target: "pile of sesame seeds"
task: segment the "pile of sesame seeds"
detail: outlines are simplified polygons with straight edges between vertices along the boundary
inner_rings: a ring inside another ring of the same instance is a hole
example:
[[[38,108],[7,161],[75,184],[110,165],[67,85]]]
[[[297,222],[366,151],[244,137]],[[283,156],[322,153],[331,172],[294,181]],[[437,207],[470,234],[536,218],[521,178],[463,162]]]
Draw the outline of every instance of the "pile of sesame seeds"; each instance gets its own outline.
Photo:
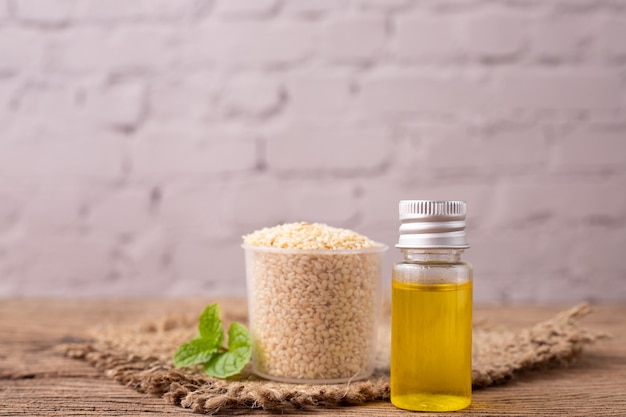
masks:
[[[315,223],[300,222],[296,223],[289,223],[269,228],[264,228],[243,237],[245,245],[289,249],[314,250],[334,250],[361,249],[379,246],[377,243],[351,230],[332,227],[321,223]]]

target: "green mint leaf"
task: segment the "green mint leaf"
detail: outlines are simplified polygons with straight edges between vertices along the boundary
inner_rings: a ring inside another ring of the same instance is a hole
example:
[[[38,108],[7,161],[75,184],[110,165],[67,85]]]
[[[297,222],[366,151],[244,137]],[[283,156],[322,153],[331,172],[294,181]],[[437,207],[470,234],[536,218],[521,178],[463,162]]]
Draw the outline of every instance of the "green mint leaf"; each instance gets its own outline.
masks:
[[[212,342],[213,346],[219,348],[222,346],[224,339],[224,332],[221,319],[220,318],[220,310],[218,304],[216,303],[206,307],[199,319],[199,333],[200,339],[206,339]]]
[[[174,365],[178,367],[186,367],[191,365],[204,363],[208,361],[220,350],[220,346],[215,346],[212,340],[201,338],[194,339],[180,346],[174,357]]]
[[[213,377],[225,378],[239,373],[250,360],[252,352],[252,344],[246,326],[233,321],[229,329],[228,350],[223,349],[224,333],[218,304],[212,304],[205,308],[199,319],[198,332],[193,340],[180,346],[174,357],[174,366],[183,367],[199,364],[204,364],[205,372]]]
[[[219,378],[224,378],[238,374],[251,359],[252,349],[252,345],[248,331],[245,326],[237,322],[233,322],[229,329],[228,351],[214,354],[204,366],[205,372],[211,376]]]

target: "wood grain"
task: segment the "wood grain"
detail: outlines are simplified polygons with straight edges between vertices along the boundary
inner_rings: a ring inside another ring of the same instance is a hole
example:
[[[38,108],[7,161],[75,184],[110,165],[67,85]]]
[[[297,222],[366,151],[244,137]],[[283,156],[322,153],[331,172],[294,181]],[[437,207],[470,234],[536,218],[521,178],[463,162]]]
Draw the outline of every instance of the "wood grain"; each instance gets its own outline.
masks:
[[[0,416],[122,416],[157,416],[190,415],[191,411],[171,406],[159,398],[140,394],[109,379],[82,361],[67,359],[54,350],[59,343],[89,338],[88,329],[100,323],[117,323],[141,321],[179,312],[199,312],[208,302],[219,301],[222,307],[243,316],[245,312],[245,301],[234,299],[168,299],[99,300],[25,299],[0,299]],[[472,407],[459,414],[483,416],[533,415],[604,416],[626,416],[626,305],[594,305],[594,313],[583,320],[586,326],[596,331],[610,333],[612,337],[589,348],[578,362],[569,369],[555,369],[526,373],[508,384],[474,391]],[[548,318],[569,306],[477,306],[474,317],[512,327],[527,326]],[[373,403],[366,406],[316,410],[316,414],[354,416],[358,415],[385,416],[409,414],[386,403]],[[275,416],[271,413],[245,411],[244,415]]]

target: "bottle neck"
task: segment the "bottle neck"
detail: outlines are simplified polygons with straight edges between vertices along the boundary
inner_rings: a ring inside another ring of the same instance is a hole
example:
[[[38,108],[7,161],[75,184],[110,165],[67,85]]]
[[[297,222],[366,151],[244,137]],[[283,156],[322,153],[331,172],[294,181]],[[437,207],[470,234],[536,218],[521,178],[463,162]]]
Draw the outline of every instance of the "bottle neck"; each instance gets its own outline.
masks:
[[[460,262],[462,253],[464,252],[464,249],[405,249],[401,249],[404,256],[404,262],[436,262],[441,263]]]

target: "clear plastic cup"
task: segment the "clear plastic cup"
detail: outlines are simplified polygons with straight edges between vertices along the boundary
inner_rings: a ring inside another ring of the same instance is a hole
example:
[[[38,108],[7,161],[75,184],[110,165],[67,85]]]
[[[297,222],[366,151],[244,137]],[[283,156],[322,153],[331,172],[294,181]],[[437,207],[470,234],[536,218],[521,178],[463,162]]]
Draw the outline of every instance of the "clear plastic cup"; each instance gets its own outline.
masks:
[[[249,323],[253,344],[253,370],[259,376],[277,381],[295,383],[337,383],[366,378],[372,373],[377,341],[377,329],[380,310],[382,258],[387,246],[381,244],[371,248],[343,250],[305,250],[272,248],[244,245],[248,291]]]

